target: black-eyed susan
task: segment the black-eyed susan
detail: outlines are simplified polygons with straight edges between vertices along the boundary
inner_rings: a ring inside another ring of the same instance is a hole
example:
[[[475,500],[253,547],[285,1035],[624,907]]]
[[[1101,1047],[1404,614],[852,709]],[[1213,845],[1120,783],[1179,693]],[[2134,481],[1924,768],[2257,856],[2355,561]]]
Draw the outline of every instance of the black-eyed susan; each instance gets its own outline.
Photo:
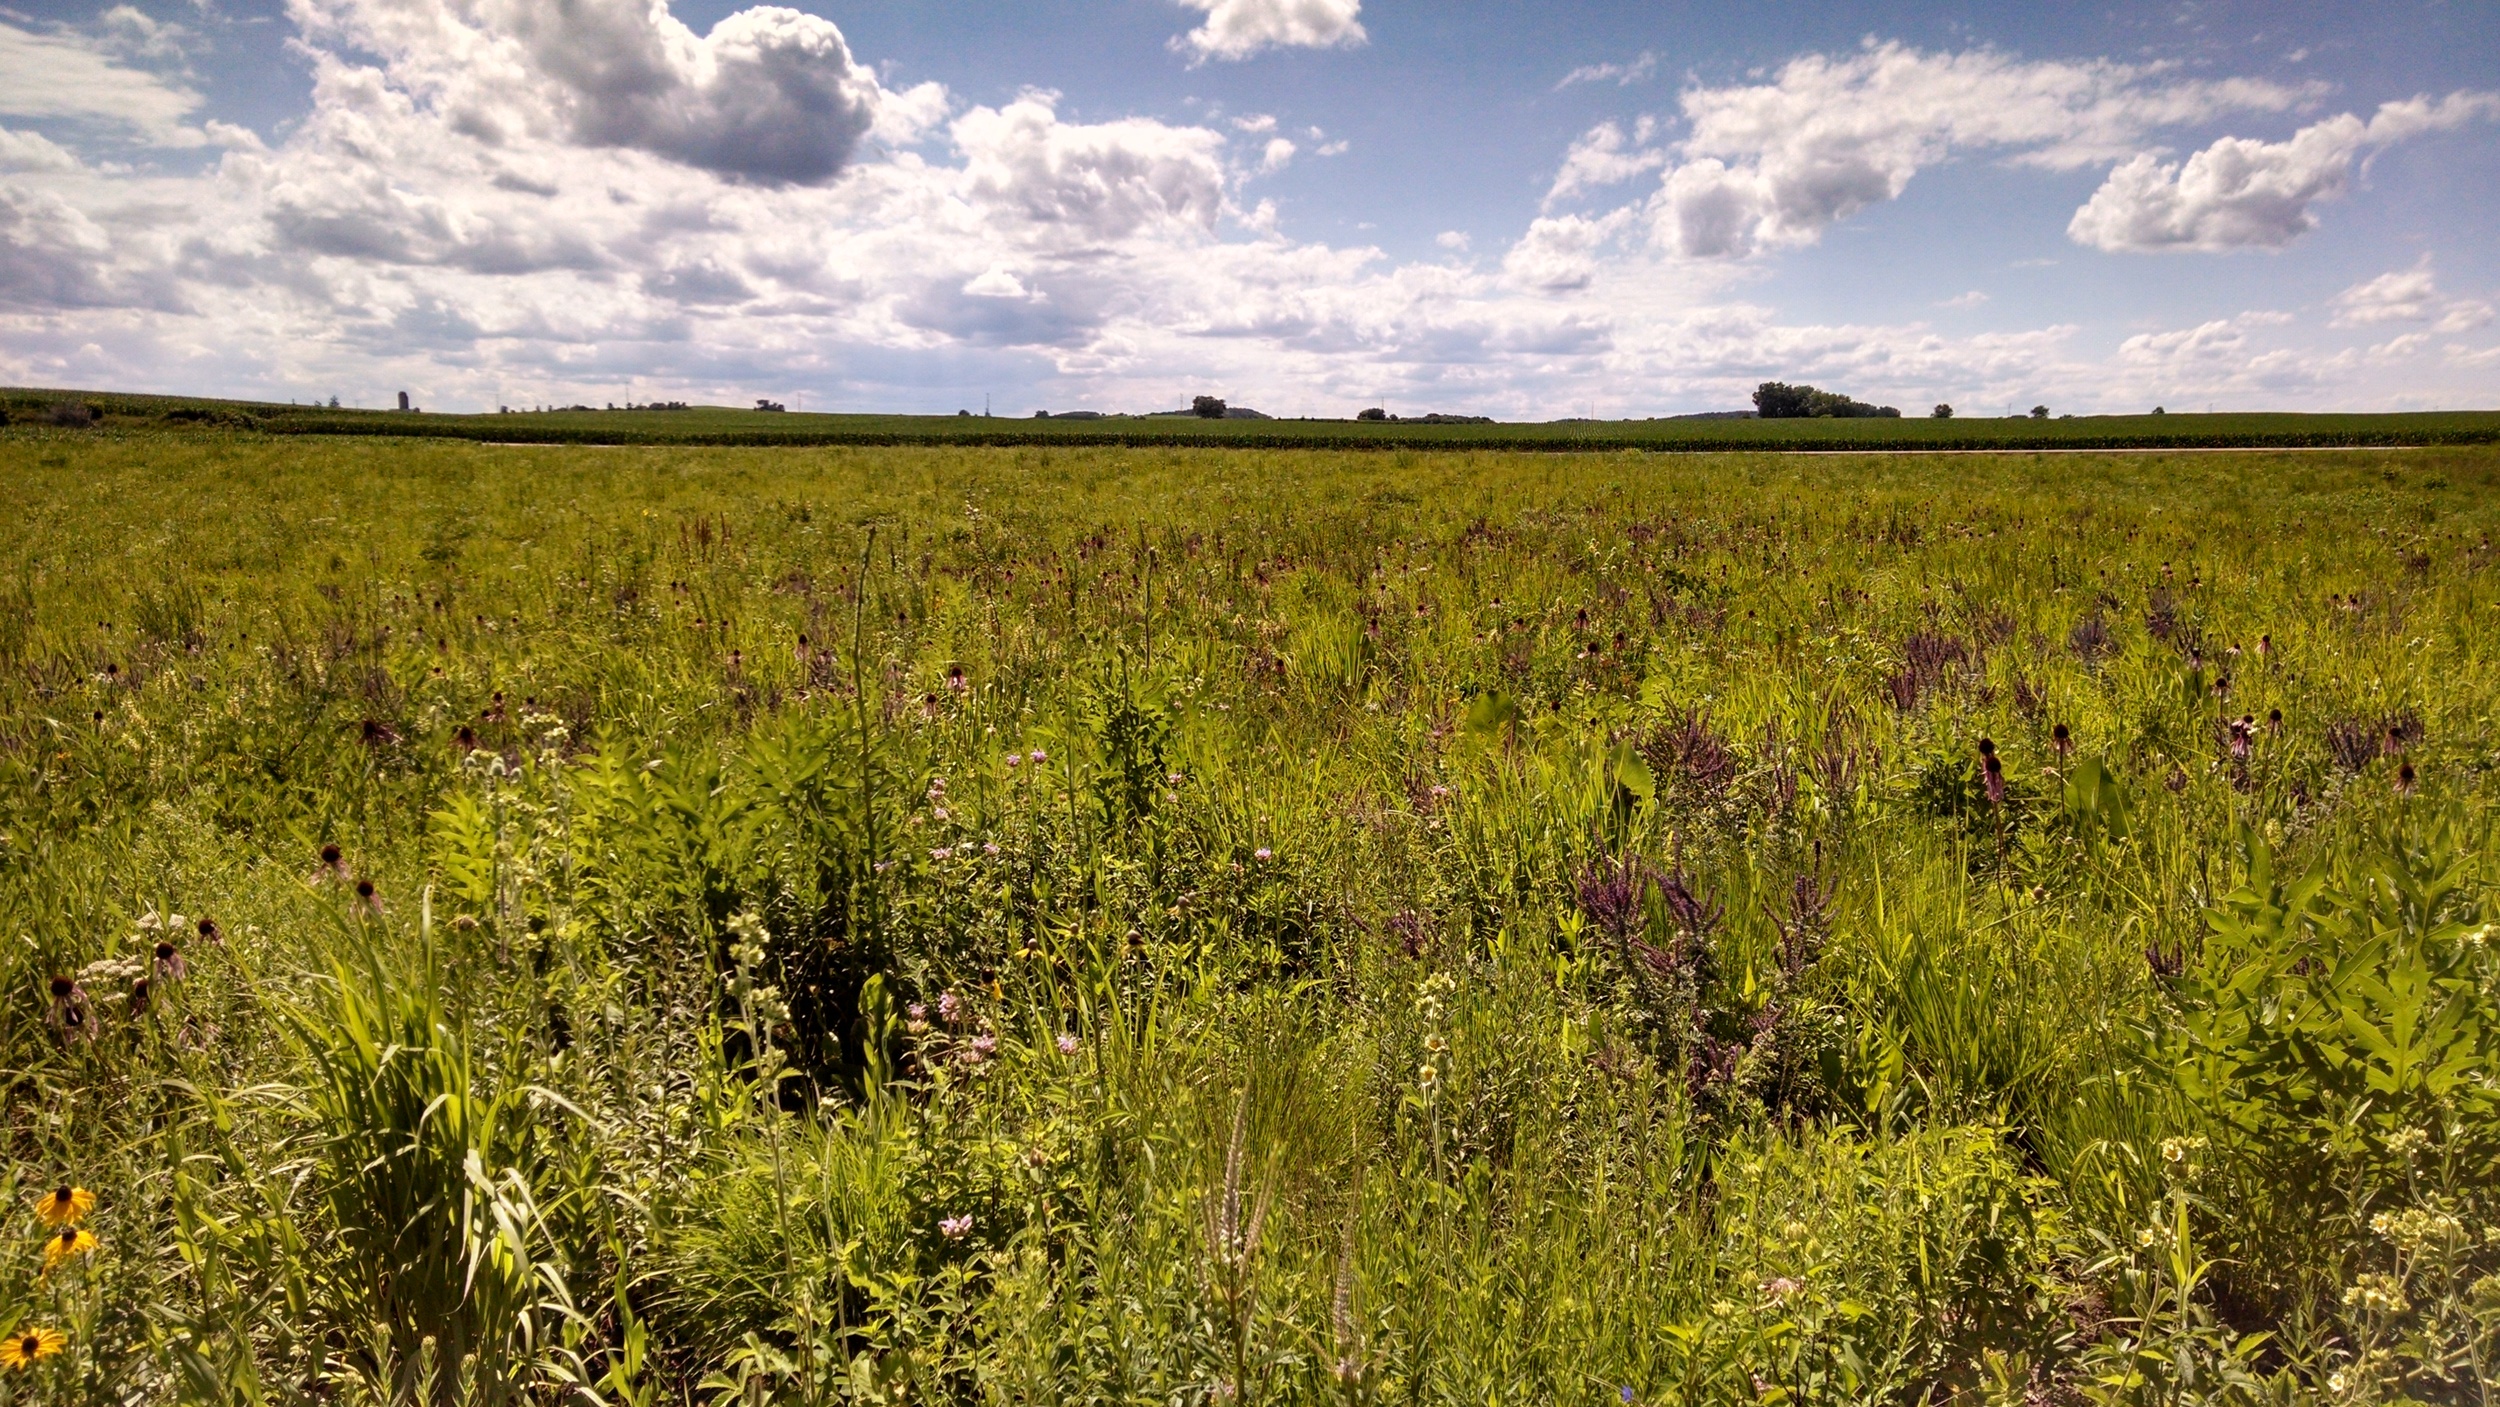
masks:
[[[45,1239],[43,1254],[43,1270],[47,1275],[66,1262],[92,1253],[99,1243],[92,1232],[73,1226],[64,1226],[58,1231]]]
[[[86,1189],[65,1183],[37,1198],[35,1205],[36,1215],[48,1226],[74,1225],[83,1220],[95,1205],[95,1194]]]
[[[15,1331],[0,1341],[0,1368],[13,1371],[26,1369],[39,1360],[62,1353],[66,1345],[66,1338],[59,1330],[48,1328],[27,1328]]]

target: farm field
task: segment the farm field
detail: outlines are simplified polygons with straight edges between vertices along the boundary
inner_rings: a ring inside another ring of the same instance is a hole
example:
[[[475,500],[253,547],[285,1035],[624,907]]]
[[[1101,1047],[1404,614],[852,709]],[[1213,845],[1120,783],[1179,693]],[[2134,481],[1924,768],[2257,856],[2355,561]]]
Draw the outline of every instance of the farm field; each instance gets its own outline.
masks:
[[[666,410],[547,410],[485,415],[394,412],[72,391],[0,388],[0,412],[20,422],[42,423],[58,405],[86,406],[110,427],[150,431],[207,424],[278,435],[457,439],[498,443],[753,446],[941,446],[1095,448],[1243,445],[1287,449],[1384,449],[1709,452],[1753,449],[1847,451],[2398,446],[2500,444],[2500,411],[2357,414],[2243,413],[2060,417],[1863,418],[1579,420],[1489,423],[1364,422],[1352,419],[1204,419],[1175,415],[1057,418],[804,413],[698,406]]]
[[[93,430],[0,429],[13,528],[0,538],[1,1402],[824,1403],[2486,1402],[2500,1366],[2500,812],[2500,448],[1958,457],[972,446],[591,449],[173,428],[134,411]]]

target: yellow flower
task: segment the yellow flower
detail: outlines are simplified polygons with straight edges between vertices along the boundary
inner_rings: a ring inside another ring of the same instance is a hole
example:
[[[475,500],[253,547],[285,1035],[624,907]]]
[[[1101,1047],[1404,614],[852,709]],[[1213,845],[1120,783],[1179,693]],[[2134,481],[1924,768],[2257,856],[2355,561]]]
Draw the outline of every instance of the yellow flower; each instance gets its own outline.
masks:
[[[43,1272],[47,1275],[65,1261],[91,1253],[99,1245],[94,1233],[78,1228],[65,1226],[56,1234],[47,1238],[44,1244]]]
[[[66,1224],[73,1225],[84,1219],[95,1203],[95,1196],[90,1190],[64,1184],[38,1198],[35,1205],[36,1214],[47,1225],[58,1226]]]
[[[58,1330],[47,1328],[32,1328],[19,1331],[0,1341],[0,1369],[23,1370],[39,1360],[62,1352],[66,1342],[64,1335]]]

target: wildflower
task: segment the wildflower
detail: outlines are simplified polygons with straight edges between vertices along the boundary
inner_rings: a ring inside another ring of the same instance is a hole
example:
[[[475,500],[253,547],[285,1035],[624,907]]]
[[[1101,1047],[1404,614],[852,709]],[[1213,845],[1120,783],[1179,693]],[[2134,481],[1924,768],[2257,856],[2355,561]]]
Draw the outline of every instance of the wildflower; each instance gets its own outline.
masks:
[[[1080,1042],[1075,1035],[1068,1033],[1062,1033],[1056,1037],[1055,1045],[1061,1055],[1074,1056],[1080,1048]]]
[[[2061,722],[2053,726],[2051,738],[2054,750],[2063,758],[2071,754],[2073,746],[2073,738],[2067,725]]]
[[[51,1005],[47,1021],[63,1044],[74,1042],[91,1042],[94,1038],[94,1024],[92,1007],[84,990],[73,977],[57,975],[50,980]]]
[[[1417,1077],[1419,1085],[1428,1092],[1437,1087],[1440,1077],[1437,1067],[1429,1063],[1419,1065]]]
[[[1254,852],[1254,859],[1261,862],[1265,862],[1273,859],[1273,851],[1267,847],[1258,847]]]
[[[65,1349],[66,1338],[59,1330],[48,1328],[28,1328],[14,1333],[0,1343],[0,1368],[16,1371],[27,1369],[39,1360],[59,1354]]]
[[[2382,1273],[2364,1273],[2345,1293],[2342,1301],[2346,1307],[2384,1314],[2400,1314],[2411,1308],[2398,1277]]]
[[[187,976],[187,964],[173,942],[160,939],[154,946],[154,964],[156,973],[169,982],[180,982]]]
[[[2281,709],[2277,707],[2269,710],[2265,726],[2269,734],[2280,734],[2284,721]]]
[[[2150,1227],[2139,1229],[2136,1235],[2136,1242],[2139,1248],[2150,1248],[2158,1238],[2157,1229]]]
[[[378,916],[383,909],[376,888],[370,879],[359,879],[354,886],[357,907],[369,916]]]
[[[1780,1276],[1765,1282],[1762,1288],[1765,1294],[1774,1299],[1783,1299],[1795,1293],[1802,1288],[1802,1283],[1790,1277]]]
[[[1635,1396],[1633,1388],[1628,1385],[1619,1387],[1619,1400],[1626,1405],[1633,1403]]]
[[[971,1050],[976,1058],[986,1059],[997,1051],[998,1041],[994,1034],[982,1033],[974,1038],[971,1043]]]
[[[2330,1393],[2340,1396],[2346,1392],[2349,1385],[2347,1375],[2340,1369],[2328,1375],[2327,1384]]]
[[[2192,1153],[2205,1147],[2207,1142],[2203,1137],[2185,1138],[2165,1138],[2159,1148],[2164,1161],[2175,1165],[2184,1162]]]
[[[197,921],[196,930],[202,940],[212,943],[222,943],[222,934],[218,925],[212,918],[204,916]]]
[[[1020,753],[1011,752],[1005,756],[1005,765],[1012,769],[1022,765],[1023,758]]]
[[[1037,747],[1030,751],[1030,759],[1036,766],[1048,762],[1048,754],[1045,749]]]
[[[932,862],[942,862],[952,858],[953,852],[948,846],[930,849],[929,855]]]
[[[1445,1054],[1449,1047],[1449,1041],[1439,1033],[1435,1033],[1426,1037],[1423,1044],[1426,1049],[1435,1055]]]
[[[35,1210],[38,1218],[50,1226],[74,1225],[85,1218],[95,1204],[95,1195],[86,1189],[65,1183],[36,1199]]]
[[[998,856],[1001,852],[1001,847],[994,842],[988,842],[983,845],[984,854],[990,856]]]
[[[2405,1249],[2417,1251],[2433,1245],[2445,1244],[2463,1235],[2463,1226],[2459,1219],[2447,1213],[2418,1207],[2394,1212],[2381,1212],[2372,1217],[2370,1225],[2373,1232],[2394,1242]]]
[[[2406,1158],[2427,1147],[2431,1140],[2428,1131],[2418,1128],[2407,1128],[2388,1136],[2385,1141],[2387,1152]]]
[[[2413,765],[2408,761],[2401,764],[2397,776],[2396,787],[2400,794],[2407,796],[2413,795],[2417,788],[2417,776]]]
[[[938,1004],[939,1019],[947,1024],[952,1025],[959,1022],[963,1013],[963,1006],[960,998],[952,990],[941,993]]]
[[[44,1242],[42,1272],[48,1275],[66,1261],[92,1253],[99,1243],[93,1232],[65,1224]]]
[[[939,1224],[940,1231],[948,1240],[962,1240],[973,1228],[973,1218],[968,1214],[942,1219]]]
[[[1984,785],[1990,804],[2002,806],[2005,802],[2007,795],[2002,762],[1991,752],[1984,757]]]
[[[319,851],[320,871],[316,877],[334,882],[344,877],[343,853],[336,843],[323,844]]]
[[[129,1014],[134,1018],[145,1015],[150,1008],[152,997],[152,986],[150,978],[143,975],[134,979],[129,996]]]

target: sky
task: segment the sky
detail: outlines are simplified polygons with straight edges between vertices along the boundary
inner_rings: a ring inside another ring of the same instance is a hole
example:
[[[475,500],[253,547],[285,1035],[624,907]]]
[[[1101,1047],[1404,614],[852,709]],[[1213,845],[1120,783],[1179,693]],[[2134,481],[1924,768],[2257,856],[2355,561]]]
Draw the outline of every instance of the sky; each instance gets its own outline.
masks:
[[[1277,415],[1476,413],[1507,419],[1651,416],[1742,408],[1760,380],[1806,381],[1915,414],[2177,410],[2378,410],[2500,407],[2500,7],[2487,0],[2124,4],[1631,3],[1609,0],[816,0],[794,7],[679,0],[0,0],[0,383],[387,405],[403,390],[428,410],[663,400],[902,412],[1167,409],[1206,393]]]

